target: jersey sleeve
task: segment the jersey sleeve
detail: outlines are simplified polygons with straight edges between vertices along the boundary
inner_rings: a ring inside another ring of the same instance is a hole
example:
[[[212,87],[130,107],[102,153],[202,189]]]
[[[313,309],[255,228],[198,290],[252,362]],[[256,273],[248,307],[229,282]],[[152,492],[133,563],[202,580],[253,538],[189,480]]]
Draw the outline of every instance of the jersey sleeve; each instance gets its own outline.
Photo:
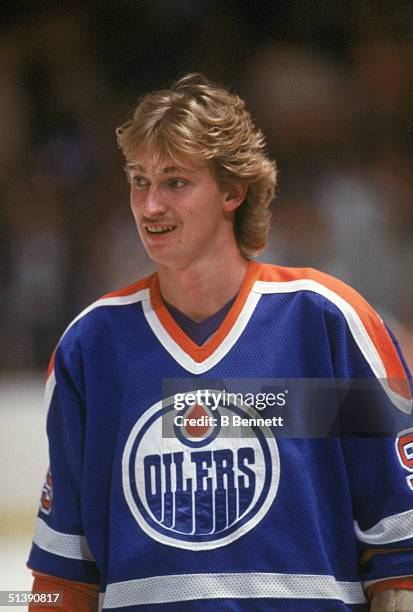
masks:
[[[347,438],[342,441],[348,469],[354,512],[354,531],[357,542],[360,564],[361,577],[366,588],[380,581],[413,576],[413,492],[409,487],[398,459],[394,438]]]
[[[82,519],[82,477],[86,424],[86,411],[81,356],[75,333],[69,333],[63,338],[52,359],[46,386],[45,399],[47,407],[47,430],[49,445],[50,467],[42,490],[33,543],[28,562],[28,566],[34,570],[65,579],[92,584],[99,583],[100,574],[89,546]]]
[[[329,318],[330,332],[334,327],[333,357],[339,389],[345,389],[341,410],[343,424],[341,441],[346,465],[354,515],[354,532],[357,544],[361,576],[366,589],[379,582],[413,576],[413,427],[411,389],[411,376],[404,361],[397,343],[378,315],[369,306],[369,312],[358,318],[355,310],[353,326],[348,325],[348,320]]]

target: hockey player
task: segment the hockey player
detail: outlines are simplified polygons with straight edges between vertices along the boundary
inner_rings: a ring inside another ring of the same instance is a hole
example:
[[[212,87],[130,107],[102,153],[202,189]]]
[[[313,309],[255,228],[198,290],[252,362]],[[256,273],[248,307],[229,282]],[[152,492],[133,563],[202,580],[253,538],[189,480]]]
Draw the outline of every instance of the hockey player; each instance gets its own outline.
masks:
[[[63,610],[82,612],[97,610],[231,610],[323,612],[358,610],[413,611],[413,517],[411,399],[408,375],[398,348],[376,312],[353,290],[332,277],[310,269],[293,269],[257,263],[253,258],[265,248],[276,179],[275,164],[265,155],[263,135],[255,128],[242,100],[198,75],[188,75],[168,89],[152,93],[140,100],[132,120],[117,130],[118,141],[126,159],[131,209],[142,241],[158,272],[122,290],[105,296],[84,310],[65,331],[52,358],[47,385],[50,470],[43,491],[29,564],[35,576],[34,591],[63,591]],[[217,381],[278,378],[294,381],[311,379],[378,380],[380,408],[400,416],[404,429],[394,437],[277,437],[276,428],[248,424],[242,436],[231,437],[217,417],[250,417],[258,412],[238,401],[212,408],[205,399],[182,410],[187,419],[174,422],[176,393],[181,399],[195,389],[217,389]],[[197,426],[199,416],[208,417],[206,426]]]

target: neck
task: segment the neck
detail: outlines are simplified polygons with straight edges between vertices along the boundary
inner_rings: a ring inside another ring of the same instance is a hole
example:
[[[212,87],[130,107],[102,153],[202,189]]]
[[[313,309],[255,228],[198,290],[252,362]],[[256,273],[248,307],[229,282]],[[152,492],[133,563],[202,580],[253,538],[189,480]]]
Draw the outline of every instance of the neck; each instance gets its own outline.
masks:
[[[230,262],[226,259],[223,264],[222,259],[214,265],[199,262],[188,267],[174,268],[161,265],[158,270],[160,288],[163,299],[195,321],[201,321],[216,313],[239,292],[248,267],[248,261],[237,251]]]

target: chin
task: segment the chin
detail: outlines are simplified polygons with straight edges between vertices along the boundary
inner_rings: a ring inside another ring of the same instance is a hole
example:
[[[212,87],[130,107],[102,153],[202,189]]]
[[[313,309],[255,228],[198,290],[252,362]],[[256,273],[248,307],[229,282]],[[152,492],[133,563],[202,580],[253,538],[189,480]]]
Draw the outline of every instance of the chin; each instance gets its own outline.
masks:
[[[171,263],[175,259],[169,252],[169,255],[166,251],[162,253],[160,249],[147,248],[145,245],[146,253],[153,262],[158,265],[167,265]]]

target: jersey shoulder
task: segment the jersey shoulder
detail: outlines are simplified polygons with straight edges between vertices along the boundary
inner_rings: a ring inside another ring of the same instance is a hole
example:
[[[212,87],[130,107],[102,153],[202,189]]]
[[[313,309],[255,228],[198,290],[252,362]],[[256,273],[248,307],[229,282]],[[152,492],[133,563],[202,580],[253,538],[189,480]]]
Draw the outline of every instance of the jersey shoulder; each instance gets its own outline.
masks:
[[[263,293],[290,293],[303,292],[312,293],[322,298],[322,304],[327,307],[331,304],[335,306],[341,314],[347,320],[353,315],[357,316],[368,330],[376,335],[385,332],[385,336],[388,336],[383,321],[377,312],[359,292],[342,281],[328,274],[312,268],[299,268],[285,267],[268,264],[261,264],[257,289]],[[320,305],[320,298],[315,302]]]
[[[410,412],[411,408],[411,390],[409,380],[410,376],[395,343],[383,321],[374,308],[354,289],[345,283],[330,275],[312,268],[294,268],[284,267],[267,264],[260,264],[260,271],[256,285],[256,290],[264,294],[272,294],[306,292],[315,295],[315,301],[320,308],[320,297],[323,307],[330,311],[334,310],[337,316],[343,320],[361,352],[377,378],[388,381],[389,388],[394,392],[398,402],[402,404],[404,410]]]
[[[103,315],[102,309],[106,307],[112,308],[126,306],[139,302],[145,299],[149,299],[149,290],[154,274],[153,274],[129,285],[123,288],[104,295],[92,303],[84,309],[71,321],[62,334],[52,355],[49,363],[48,372],[48,377],[54,368],[56,352],[61,346],[67,352],[80,336],[91,334],[94,330],[100,326]]]
[[[322,296],[336,305],[343,305],[342,300],[350,305],[362,316],[369,314],[375,319],[381,321],[381,319],[375,310],[359,292],[344,282],[333,276],[313,268],[284,267],[268,264],[261,264],[260,269],[259,281],[262,283],[269,283],[268,291],[280,292],[297,291],[311,291]]]

